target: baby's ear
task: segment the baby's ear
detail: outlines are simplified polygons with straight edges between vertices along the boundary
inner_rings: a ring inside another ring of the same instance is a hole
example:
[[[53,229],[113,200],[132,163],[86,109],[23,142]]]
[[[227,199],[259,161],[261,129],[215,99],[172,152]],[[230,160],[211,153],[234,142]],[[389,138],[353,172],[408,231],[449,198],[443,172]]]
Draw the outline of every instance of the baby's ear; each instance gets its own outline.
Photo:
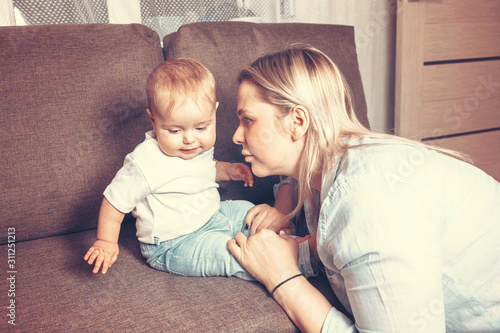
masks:
[[[219,104],[219,102],[217,101],[215,106],[217,107],[215,108],[217,111]]]
[[[147,112],[147,113],[152,123],[154,124],[154,118],[152,114],[152,113],[148,107]]]

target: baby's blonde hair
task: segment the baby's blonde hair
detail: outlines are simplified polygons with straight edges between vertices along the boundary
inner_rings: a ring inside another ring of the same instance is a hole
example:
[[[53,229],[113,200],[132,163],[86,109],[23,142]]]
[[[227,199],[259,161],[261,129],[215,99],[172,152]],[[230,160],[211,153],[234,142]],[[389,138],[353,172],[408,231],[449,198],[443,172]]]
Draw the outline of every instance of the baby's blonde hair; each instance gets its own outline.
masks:
[[[159,105],[163,104],[168,113],[187,99],[191,98],[198,102],[199,100],[212,104],[216,104],[216,93],[215,80],[211,72],[202,64],[192,59],[184,58],[179,58],[165,61],[155,68],[146,81],[146,91],[148,102],[148,107],[151,112],[155,113]]]
[[[368,135],[381,138],[386,137],[403,141],[437,150],[455,157],[461,157],[461,155],[452,151],[428,146],[422,143],[397,137],[392,135],[373,132],[361,124],[354,111],[352,98],[348,84],[339,69],[329,57],[319,50],[307,45],[297,45],[283,51],[261,57],[240,72],[239,82],[248,81],[256,85],[261,99],[278,107],[282,111],[276,116],[277,121],[290,113],[296,105],[303,105],[308,109],[310,121],[302,157],[299,163],[299,175],[296,186],[298,187],[295,200],[296,208],[288,215],[288,219],[298,214],[304,202],[312,199],[311,179],[316,174],[328,171],[334,161],[335,155],[344,150],[349,148],[348,143],[351,138]]]

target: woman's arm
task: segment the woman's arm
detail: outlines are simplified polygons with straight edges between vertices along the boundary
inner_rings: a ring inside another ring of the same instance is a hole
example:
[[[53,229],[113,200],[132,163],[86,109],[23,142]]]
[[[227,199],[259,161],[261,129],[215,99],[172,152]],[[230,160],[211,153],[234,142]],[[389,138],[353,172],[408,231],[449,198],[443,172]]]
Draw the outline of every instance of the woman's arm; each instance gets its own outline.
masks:
[[[320,332],[327,316],[332,307],[328,300],[313,286],[303,277],[298,277],[287,282],[278,288],[274,294],[274,298],[292,320],[302,332]]]
[[[300,273],[297,265],[298,245],[294,240],[286,236],[279,236],[271,230],[265,229],[248,238],[243,233],[238,233],[233,240],[228,241],[228,248],[247,271],[267,287],[270,293],[277,285],[289,278]],[[274,298],[282,307],[296,325],[304,332],[320,332],[323,324],[332,307],[328,300],[303,277],[301,276],[284,283],[274,293]]]
[[[445,332],[445,317],[443,301],[442,273],[441,223],[440,216],[435,214],[440,211],[440,202],[418,188],[404,184],[398,184],[397,191],[391,189],[384,180],[365,180],[357,182],[352,182],[344,188],[336,189],[336,196],[330,196],[323,202],[322,211],[325,217],[318,232],[317,243],[319,254],[325,266],[331,266],[340,269],[351,308],[358,329],[362,332]]]
[[[282,213],[286,215],[290,213],[296,207],[293,207],[291,191],[292,191],[291,186],[290,184],[283,184],[279,189],[276,195],[276,197],[274,207]]]

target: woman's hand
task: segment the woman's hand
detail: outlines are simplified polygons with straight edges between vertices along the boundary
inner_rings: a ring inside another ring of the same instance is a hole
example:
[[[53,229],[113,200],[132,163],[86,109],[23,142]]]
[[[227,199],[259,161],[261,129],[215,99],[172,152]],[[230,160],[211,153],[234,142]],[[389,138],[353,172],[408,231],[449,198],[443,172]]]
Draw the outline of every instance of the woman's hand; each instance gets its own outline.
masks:
[[[258,280],[265,285],[270,293],[279,283],[292,276],[300,273],[297,262],[298,260],[298,243],[290,237],[284,235],[280,236],[268,229],[264,229],[248,238],[244,234],[240,232],[233,238],[227,244],[229,250],[246,270]]]
[[[253,207],[248,211],[245,219],[245,223],[250,229],[250,235],[253,235],[261,230],[266,229],[270,229],[276,233],[283,230],[285,234],[292,234],[295,232],[295,228],[293,224],[290,220],[286,219],[286,215],[281,212],[277,209],[270,206],[266,204],[262,204]]]

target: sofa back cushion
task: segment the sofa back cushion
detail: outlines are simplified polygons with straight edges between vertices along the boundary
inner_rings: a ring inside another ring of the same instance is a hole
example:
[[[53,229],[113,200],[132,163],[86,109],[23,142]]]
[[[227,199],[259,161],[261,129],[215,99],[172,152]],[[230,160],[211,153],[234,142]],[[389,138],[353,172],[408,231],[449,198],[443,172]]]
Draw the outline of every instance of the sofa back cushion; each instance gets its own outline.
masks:
[[[293,23],[279,24],[259,24],[243,22],[200,22],[182,26],[178,31],[164,37],[164,51],[166,59],[184,57],[196,59],[205,65],[214,74],[217,85],[217,97],[220,104],[217,113],[217,139],[215,147],[215,157],[221,161],[242,162],[241,147],[234,144],[231,139],[239,123],[236,113],[238,84],[237,79],[238,74],[243,67],[248,65],[260,56],[285,49],[293,43],[307,43],[325,52],[341,69],[353,91],[356,112],[362,123],[368,126],[365,100],[357,61],[353,27],[347,26]],[[277,181],[277,177],[268,177],[263,179],[256,179],[255,187],[244,189],[240,182],[232,182],[221,184],[220,190],[222,199],[246,199],[256,203],[272,201],[272,185]]]
[[[158,35],[149,28],[139,25],[66,25],[11,27],[0,27],[0,139],[2,166],[0,195],[2,203],[0,207],[1,229],[16,228],[18,241],[95,228],[103,191],[123,162],[124,156],[143,140],[145,132],[152,128],[146,113],[145,81],[148,75],[163,59]]]

